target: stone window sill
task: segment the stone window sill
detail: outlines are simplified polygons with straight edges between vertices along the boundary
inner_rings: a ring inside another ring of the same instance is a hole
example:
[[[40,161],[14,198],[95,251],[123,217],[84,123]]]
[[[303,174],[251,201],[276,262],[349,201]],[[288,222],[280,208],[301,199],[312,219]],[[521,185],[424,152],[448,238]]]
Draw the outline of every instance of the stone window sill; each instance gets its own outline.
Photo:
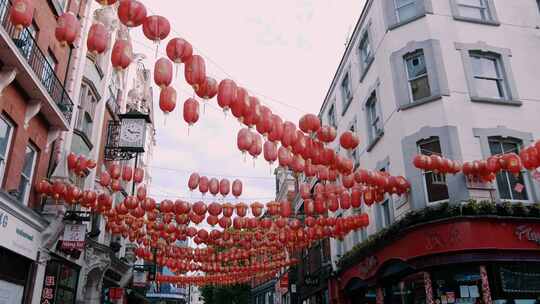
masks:
[[[432,96],[426,97],[408,104],[402,105],[401,104],[398,110],[405,110],[428,103],[441,99],[442,99],[442,95],[441,94],[437,94]]]
[[[422,13],[422,14],[416,16],[403,21],[398,22],[394,24],[388,26],[388,31],[390,31],[400,27],[407,24],[415,21],[426,16],[426,13]]]
[[[473,102],[486,103],[502,105],[513,106],[521,106],[522,102],[518,100],[500,99],[495,98],[479,97],[475,97],[471,96],[471,101]]]
[[[456,20],[461,21],[479,24],[485,25],[496,26],[500,26],[500,23],[496,20],[485,20],[472,18],[459,16],[454,16],[453,18]]]

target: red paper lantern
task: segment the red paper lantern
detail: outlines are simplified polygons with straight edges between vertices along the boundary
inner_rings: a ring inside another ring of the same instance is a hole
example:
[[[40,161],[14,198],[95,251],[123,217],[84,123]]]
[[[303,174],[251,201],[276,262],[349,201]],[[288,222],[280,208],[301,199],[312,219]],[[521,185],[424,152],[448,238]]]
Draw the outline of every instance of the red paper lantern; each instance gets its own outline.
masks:
[[[43,195],[45,195],[49,193],[51,186],[49,182],[45,180],[42,180],[35,184],[35,190],[38,194]]]
[[[193,98],[189,98],[184,102],[183,113],[183,117],[185,121],[186,122],[191,126],[197,122],[199,118],[199,102]]]
[[[93,55],[101,54],[105,52],[107,48],[109,36],[109,33],[106,28],[102,23],[94,23],[90,28],[88,34],[87,43],[87,47],[89,52],[95,54]]]
[[[334,128],[330,126],[322,126],[317,133],[317,138],[322,142],[326,143],[330,143],[334,141],[337,135],[335,128]]]
[[[134,175],[133,174],[133,179],[135,183],[141,183],[144,179],[144,169],[142,168],[135,168]]]
[[[273,128],[272,117],[272,111],[267,107],[261,104],[260,109],[260,118],[257,124],[256,125],[256,129],[259,133],[265,137],[267,137],[270,132],[271,132]]]
[[[209,192],[214,196],[216,196],[219,192],[219,180],[216,178],[211,178],[209,182]]]
[[[62,46],[66,46],[67,44],[71,44],[75,41],[79,34],[80,30],[80,23],[77,17],[71,12],[67,12],[58,17],[57,26],[55,32],[56,39],[60,42]]]
[[[163,58],[163,57],[158,59],[155,63],[154,70],[154,81],[157,86],[158,86],[162,89],[168,86],[172,83],[172,71],[173,69],[171,61],[166,58]]]
[[[350,131],[345,131],[340,137],[340,144],[344,149],[349,150],[354,150],[359,144],[359,140],[357,136]]]
[[[209,189],[209,181],[207,177],[205,176],[201,176],[199,180],[199,190],[203,195],[207,193]]]
[[[131,64],[133,57],[132,48],[129,42],[126,40],[119,39],[114,44],[111,57],[111,61],[114,68],[122,70],[127,68]]]
[[[237,87],[236,92],[236,97],[233,101],[232,99],[230,106],[232,114],[241,121],[243,121],[243,118],[246,112],[249,107],[249,95],[246,89],[245,89],[241,87]]]
[[[108,187],[110,185],[111,181],[111,177],[109,173],[105,171],[102,171],[100,174],[100,178],[99,182],[101,186],[106,187]]]
[[[320,129],[321,125],[320,119],[315,115],[313,114],[307,114],[303,116],[302,116],[299,122],[299,127],[303,132],[307,134],[310,133],[314,133],[318,131]]]
[[[265,160],[271,164],[277,160],[278,156],[277,146],[274,142],[270,141],[266,141],[264,144],[263,148],[264,156]]]
[[[119,179],[121,175],[121,166],[118,164],[110,164],[108,168],[108,171],[112,179]]]
[[[32,25],[34,8],[32,0],[13,0],[12,3],[9,14],[11,23],[15,26],[17,30],[21,30],[26,27]]]
[[[205,81],[200,85],[197,88],[195,92],[198,96],[204,99],[210,99],[216,96],[218,89],[218,84],[216,80],[214,78],[210,77],[206,77]]]
[[[273,142],[281,141],[283,134],[283,122],[281,118],[277,115],[273,114],[272,117],[272,129],[268,135],[268,140],[269,140]]]
[[[294,145],[297,139],[297,135],[296,131],[297,131],[295,124],[289,121],[287,121],[283,123],[283,135],[281,139],[282,146],[287,147],[285,148],[291,147]]]
[[[77,163],[77,155],[72,152],[70,152],[67,157],[67,162],[68,170],[72,171],[75,170]]]
[[[251,146],[248,152],[255,160],[262,152],[262,138],[259,134],[253,133],[252,132],[253,141]]]
[[[278,155],[279,165],[284,168],[285,168],[289,167],[292,163],[293,159],[293,157],[291,153],[288,149],[283,146],[279,146],[281,147],[278,150]]]
[[[238,87],[234,81],[229,79],[224,79],[219,83],[217,97],[218,104],[224,111],[228,111],[231,105],[237,98],[237,91]]]
[[[164,17],[156,15],[152,15],[154,16],[149,16],[144,20],[143,24],[143,33],[148,39],[157,43],[158,42],[165,39],[169,34],[171,30],[170,24],[168,20]]]
[[[185,66],[185,78],[186,82],[192,86],[197,91],[198,87],[204,83],[206,79],[206,68],[204,60],[201,56],[197,55],[193,55],[186,61]]]
[[[231,188],[230,183],[228,179],[222,179],[219,183],[219,193],[224,197],[228,195],[230,191]]]
[[[145,20],[147,16],[147,10],[145,6],[140,2],[136,0],[121,0],[118,9],[118,16],[121,23],[128,27],[136,27],[142,25]]]
[[[246,128],[243,128],[238,132],[237,137],[237,146],[239,150],[243,153],[247,152],[251,147],[253,143],[254,139],[253,140],[253,135],[250,130]]]
[[[171,86],[167,86],[162,89],[160,93],[159,105],[160,109],[165,113],[163,114],[167,114],[175,110],[176,104],[177,94],[176,90],[172,87]]]
[[[262,214],[263,206],[264,208],[263,204],[262,204],[258,202],[255,202],[250,205],[252,211],[252,215],[255,217],[260,217]]]
[[[169,59],[178,64],[187,62],[193,54],[193,47],[189,42],[182,38],[172,38],[168,43],[166,48],[166,52]]]
[[[188,188],[192,191],[198,187],[199,183],[200,177],[198,173],[192,173],[189,178],[188,183]]]
[[[240,180],[236,179],[235,179],[232,184],[232,194],[237,198],[241,196],[243,188],[242,182]]]
[[[122,179],[126,182],[132,181],[131,180],[133,176],[133,169],[129,166],[123,166],[122,171]]]
[[[245,109],[243,123],[249,127],[251,127],[250,128],[254,126],[260,121],[261,117],[260,106],[260,102],[257,97],[250,96],[248,102],[249,106]]]

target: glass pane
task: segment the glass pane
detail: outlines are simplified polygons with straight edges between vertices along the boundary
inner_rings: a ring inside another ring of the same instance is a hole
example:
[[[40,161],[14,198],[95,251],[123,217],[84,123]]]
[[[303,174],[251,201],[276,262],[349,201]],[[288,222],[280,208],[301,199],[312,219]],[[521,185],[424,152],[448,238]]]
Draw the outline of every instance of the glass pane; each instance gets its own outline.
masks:
[[[364,38],[362,40],[360,44],[360,49],[361,59],[364,64],[368,64],[370,59],[371,59],[371,46],[370,44],[368,35],[366,34]]]
[[[385,227],[389,225],[390,223],[390,214],[389,201],[385,201],[382,206],[383,216],[383,226]]]
[[[73,304],[75,299],[74,297],[74,293],[70,291],[64,289],[58,288],[57,292],[56,299],[55,303],[62,304]]]
[[[519,146],[518,144],[514,142],[510,142],[506,141],[505,143],[503,140],[502,144],[502,148],[504,153],[519,153]]]
[[[439,182],[438,180],[441,180],[441,178],[435,176],[435,173],[431,172],[426,172],[424,176],[425,180],[428,197],[428,202],[435,202],[448,199],[449,198],[448,189],[446,183]]]
[[[417,10],[414,1],[400,1],[398,0],[398,2],[408,2],[410,3],[403,6],[398,6],[397,11],[397,15],[399,23],[400,22],[409,20],[417,16]]]
[[[475,78],[475,87],[477,91],[478,96],[483,97],[499,99],[504,97],[504,91],[502,85],[500,81],[495,79],[489,79]]]
[[[395,0],[396,6],[397,8],[411,4],[414,4],[415,0]]]
[[[491,154],[493,155],[502,154],[503,152],[501,143],[498,141],[489,141],[489,145]]]
[[[511,191],[510,186],[507,178],[508,174],[507,172],[503,172],[498,174],[496,179],[497,183],[497,186],[501,199],[505,199],[508,200],[512,199]]]
[[[7,149],[9,142],[11,130],[11,126],[7,124],[5,120],[1,118],[0,119],[0,158],[5,159],[7,153]]]
[[[417,54],[406,59],[407,72],[408,72],[409,79],[413,79],[420,76],[427,74],[427,70],[425,60],[423,53],[424,52],[421,52]]]
[[[28,146],[27,145],[25,152],[25,159],[23,168],[22,173],[23,174],[28,177],[31,175],[36,154],[36,151],[32,148]]]
[[[415,101],[431,96],[429,81],[427,76],[425,76],[411,81],[410,84],[413,101]]]
[[[65,265],[60,265],[60,269],[58,281],[58,285],[60,285],[67,288],[74,289],[75,289],[77,281],[77,271]]]
[[[480,76],[486,78],[501,78],[498,72],[497,63],[497,58],[486,57],[472,56],[471,57],[473,72],[475,76]]]
[[[487,9],[483,8],[472,7],[466,6],[460,6],[459,9],[459,13],[461,17],[483,20],[487,20]]]
[[[484,5],[484,0],[459,0],[458,3],[464,5],[474,6],[479,7],[483,7]]]

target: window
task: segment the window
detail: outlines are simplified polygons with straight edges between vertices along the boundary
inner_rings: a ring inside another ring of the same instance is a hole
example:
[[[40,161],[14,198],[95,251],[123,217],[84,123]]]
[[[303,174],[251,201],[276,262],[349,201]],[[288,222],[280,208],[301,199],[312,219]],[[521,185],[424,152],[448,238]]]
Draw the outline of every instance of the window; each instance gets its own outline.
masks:
[[[540,13],[540,0],[536,0],[537,6]]]
[[[390,201],[390,200],[391,199],[386,199],[381,205],[381,209],[380,207],[381,213],[381,227],[384,228],[388,227],[391,223]]]
[[[413,41],[409,42],[404,48],[394,52],[391,56],[395,98],[399,109],[403,110],[428,102],[437,100],[449,95],[448,83],[444,66],[441,48],[439,41],[434,39],[417,42]]]
[[[96,106],[99,99],[92,85],[90,85],[88,81],[83,81],[81,87],[79,107],[78,118],[76,128],[85,134],[88,140],[92,140],[93,130],[93,123],[95,112]]]
[[[79,274],[79,270],[69,264],[56,260],[50,260],[47,264],[45,272],[45,278],[42,293],[42,299],[47,295],[52,298],[51,303],[75,303],[78,278]]]
[[[496,182],[500,198],[504,200],[528,200],[528,194],[525,185],[523,173],[521,173],[517,176],[515,176],[506,171],[502,171],[497,175]],[[491,155],[495,155],[507,153],[519,153],[521,142],[517,140],[507,139],[493,137],[488,139],[489,141],[489,146]]]
[[[451,8],[454,19],[459,20],[468,21],[485,24],[498,25],[497,17],[493,0],[450,0]]]
[[[344,115],[345,114],[352,99],[352,91],[350,77],[350,73],[347,72],[343,78],[342,82],[341,83],[341,90],[342,96],[343,108],[342,115]]]
[[[368,99],[366,103],[366,111],[368,127],[368,139],[370,144],[374,143],[377,139],[383,135],[383,128],[381,115],[380,110],[380,104],[378,104],[376,91],[375,90]]]
[[[416,17],[416,0],[394,0],[395,4],[395,11],[398,22],[403,22],[411,19],[415,17]]]
[[[410,98],[414,102],[430,96],[431,92],[424,54],[422,50],[418,51],[405,57],[405,61],[407,73]]]
[[[500,60],[498,56],[484,53],[475,52],[471,52],[471,58],[474,81],[474,85],[476,88],[479,96],[498,99],[504,99],[506,95],[505,91],[505,80],[501,72],[500,64]]]
[[[33,176],[37,158],[37,150],[31,143],[26,147],[25,152],[24,163],[23,168],[21,172],[21,177],[18,189],[19,201],[23,203],[27,202],[32,184]]]
[[[355,170],[360,164],[359,154],[358,151],[358,146],[357,148],[347,153],[349,154],[348,156],[352,158],[354,162],[354,166]],[[354,120],[349,129],[353,134],[356,134],[356,120]]]
[[[511,53],[510,49],[499,48],[490,46],[482,42],[470,44],[456,43],[456,49],[460,51],[462,56],[463,64],[471,101],[492,103],[510,105],[521,105],[514,80],[510,62]]]
[[[9,153],[13,128],[12,124],[6,119],[0,116],[0,184],[2,184]]]
[[[371,22],[368,22],[364,31],[360,36],[361,38],[358,46],[360,71],[360,81],[362,81],[367,73],[368,70],[372,63],[374,59],[374,51],[372,45],[372,41],[371,39],[373,35],[371,33]]]
[[[337,128],[336,118],[335,109],[335,103],[333,103],[330,107],[327,114],[328,120],[328,124],[333,127],[336,128]]]
[[[437,202],[445,200],[449,198],[448,188],[445,175],[431,171],[424,171],[424,185],[426,190],[428,202]],[[442,155],[440,143],[438,136],[430,139],[419,142],[418,145],[419,153],[429,156],[433,154]]]

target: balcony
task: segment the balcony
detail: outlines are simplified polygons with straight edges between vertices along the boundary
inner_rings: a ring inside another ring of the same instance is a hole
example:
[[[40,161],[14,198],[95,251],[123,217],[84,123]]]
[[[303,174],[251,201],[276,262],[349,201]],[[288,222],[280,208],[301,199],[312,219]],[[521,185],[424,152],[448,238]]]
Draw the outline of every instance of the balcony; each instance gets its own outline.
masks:
[[[9,13],[11,5],[8,0],[0,0],[0,57],[5,67],[15,68],[17,71],[16,79],[27,95],[29,100],[39,101],[39,112],[45,117],[52,127],[62,130],[68,130],[72,119],[73,107],[73,103],[70,97],[67,93],[62,83],[56,75],[54,69],[47,59],[43,51],[39,48],[35,39],[32,33],[29,29],[24,29],[20,32],[17,31],[10,21]]]

